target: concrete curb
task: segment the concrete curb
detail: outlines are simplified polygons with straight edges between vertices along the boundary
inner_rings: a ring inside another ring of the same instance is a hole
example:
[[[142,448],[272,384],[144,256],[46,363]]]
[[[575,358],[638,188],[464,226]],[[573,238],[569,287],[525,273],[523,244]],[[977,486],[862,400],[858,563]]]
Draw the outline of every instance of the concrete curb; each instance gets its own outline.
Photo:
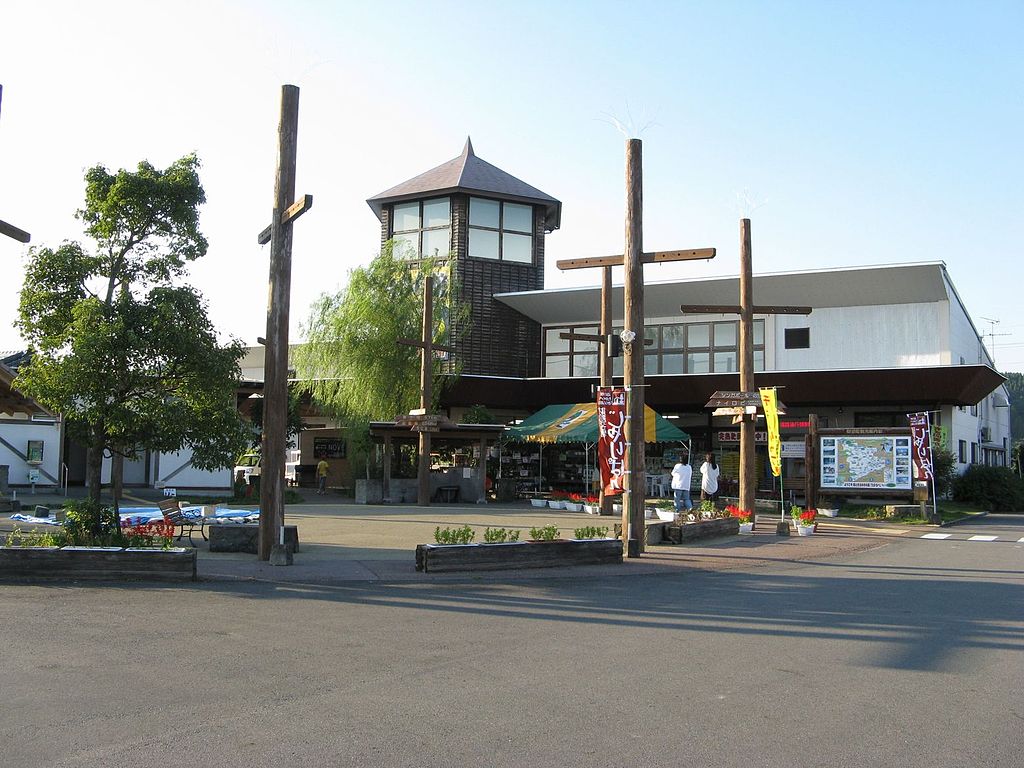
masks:
[[[987,511],[976,513],[971,513],[964,517],[956,520],[939,523],[939,527],[948,527],[967,522],[974,519],[985,517],[990,513]]]

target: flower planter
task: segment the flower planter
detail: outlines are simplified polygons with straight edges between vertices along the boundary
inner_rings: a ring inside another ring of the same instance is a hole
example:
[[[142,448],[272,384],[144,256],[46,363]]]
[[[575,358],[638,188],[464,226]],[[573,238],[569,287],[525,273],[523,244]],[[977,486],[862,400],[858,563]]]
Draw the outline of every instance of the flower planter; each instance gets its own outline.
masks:
[[[745,523],[741,522],[739,525],[739,533],[752,533],[754,526],[754,522],[749,522]]]
[[[612,507],[613,511],[613,514],[620,515],[622,514],[623,506],[621,503],[613,503]]]
[[[594,539],[590,540],[563,540],[536,542],[519,542],[496,544],[445,545],[421,544],[416,547],[416,571],[432,572],[505,570],[616,563],[622,563],[622,544],[615,539]]]
[[[547,502],[549,508],[557,510],[562,510],[564,508],[565,501],[549,499]]]
[[[575,512],[580,512],[582,509],[582,504],[569,501],[565,501],[567,502],[563,502],[563,506],[566,511]]]
[[[669,543],[680,544],[707,538],[713,538],[737,534],[739,530],[739,524],[737,519],[733,517],[687,523],[675,524],[666,524],[663,531],[665,540]]]
[[[43,579],[150,580],[196,580],[196,551],[191,548],[155,549],[133,549],[86,547],[0,547],[0,578],[31,580]]]
[[[531,498],[530,501],[532,506],[538,508],[546,508],[548,504],[547,500],[543,498]]]
[[[809,536],[813,534],[815,527],[814,525],[800,525],[796,525],[797,532],[799,536]]]
[[[583,509],[587,514],[596,515],[600,515],[601,511],[600,505],[594,504],[584,504]]]
[[[837,518],[839,509],[820,508],[820,506],[817,510],[818,514],[831,518]]]

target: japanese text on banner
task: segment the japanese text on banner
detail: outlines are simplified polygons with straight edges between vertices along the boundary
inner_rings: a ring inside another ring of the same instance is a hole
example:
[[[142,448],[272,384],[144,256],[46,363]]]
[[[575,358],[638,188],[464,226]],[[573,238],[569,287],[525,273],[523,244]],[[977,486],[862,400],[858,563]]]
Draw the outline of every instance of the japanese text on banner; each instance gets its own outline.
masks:
[[[915,480],[928,480],[934,478],[930,440],[930,418],[928,412],[918,412],[908,415],[912,436],[912,452]]]
[[[760,388],[759,391],[765,414],[768,437],[768,452],[773,476],[781,476],[781,447],[777,403],[777,392],[775,388]]]
[[[600,389],[597,396],[599,433],[598,450],[601,483],[605,495],[618,495],[624,492],[625,458],[626,442],[624,428],[626,412],[626,393],[624,389]]]

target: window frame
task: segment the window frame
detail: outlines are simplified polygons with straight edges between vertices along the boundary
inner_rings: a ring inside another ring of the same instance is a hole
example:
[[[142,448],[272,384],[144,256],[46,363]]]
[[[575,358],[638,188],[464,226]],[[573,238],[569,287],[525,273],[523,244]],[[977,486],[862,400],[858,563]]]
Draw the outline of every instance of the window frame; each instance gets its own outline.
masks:
[[[438,259],[448,259],[453,249],[453,212],[452,197],[448,195],[411,200],[407,200],[393,203],[391,207],[389,224],[390,238],[393,242],[396,236],[400,235],[404,236],[415,234],[417,239],[417,248],[416,255],[407,259],[409,261],[420,261],[426,258],[435,258],[431,256],[424,257],[423,252],[424,233],[448,229],[448,248],[446,252],[437,256]],[[424,207],[426,203],[436,202],[443,200],[448,200],[448,218],[446,224],[428,227],[424,227]],[[406,206],[414,203],[418,205],[418,228],[398,230],[395,229],[395,208],[399,206]]]
[[[477,195],[468,195],[467,199],[466,218],[467,226],[466,257],[483,261],[516,264],[523,266],[535,266],[536,260],[536,207],[528,203],[485,197]],[[494,232],[497,236],[498,253],[496,259],[485,256],[474,256],[470,250],[471,233],[474,229],[480,231]],[[474,199],[498,204],[498,227],[492,227],[471,223],[471,212]],[[504,234],[529,237],[530,259],[526,261],[506,259],[504,253]],[[528,208],[530,213],[530,230],[506,229],[505,224],[505,205],[514,205]]]
[[[784,348],[788,350],[793,349],[810,349],[810,326],[803,327],[792,327],[784,329]]]

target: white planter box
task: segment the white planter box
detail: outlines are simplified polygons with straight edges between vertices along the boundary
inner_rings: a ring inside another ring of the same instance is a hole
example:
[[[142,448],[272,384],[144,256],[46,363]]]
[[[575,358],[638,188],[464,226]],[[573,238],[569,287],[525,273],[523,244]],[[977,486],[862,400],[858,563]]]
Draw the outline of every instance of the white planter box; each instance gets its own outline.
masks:
[[[572,512],[580,512],[582,509],[582,504],[569,501],[565,501],[567,502],[563,502],[564,510]]]
[[[837,518],[839,509],[822,508],[818,507],[817,512],[821,515],[831,518]]]
[[[559,500],[560,501],[552,500],[547,501],[549,508],[557,510],[561,510],[564,509],[564,502]]]
[[[548,503],[546,499],[540,498],[531,498],[530,500],[532,507],[543,508],[547,507]]]

